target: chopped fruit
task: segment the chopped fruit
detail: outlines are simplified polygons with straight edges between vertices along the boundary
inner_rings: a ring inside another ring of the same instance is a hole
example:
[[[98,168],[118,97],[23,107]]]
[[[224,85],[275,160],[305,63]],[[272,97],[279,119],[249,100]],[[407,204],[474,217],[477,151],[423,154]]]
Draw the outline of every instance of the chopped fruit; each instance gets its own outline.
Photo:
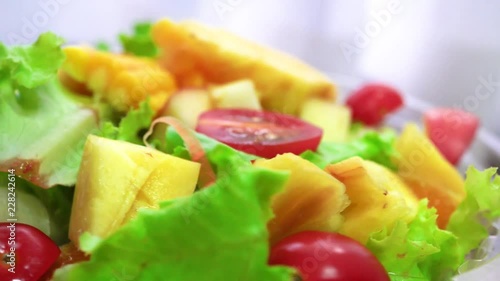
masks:
[[[204,113],[200,115],[198,123],[196,127],[196,131],[213,138],[238,150],[251,154],[267,158],[271,158],[279,154],[290,152],[298,155],[303,152],[309,150],[316,150],[320,142],[322,135],[322,130],[319,128],[292,116],[278,113],[245,109],[216,109]]]
[[[210,93],[214,101],[216,108],[244,108],[248,109],[261,110],[262,108],[259,102],[259,96],[252,81],[247,79],[238,81],[210,88]]]
[[[426,112],[424,115],[424,122],[427,135],[447,160],[456,165],[464,153],[468,148],[474,139],[479,123],[478,117],[468,112],[462,110],[449,108],[437,108]]]
[[[186,89],[188,90],[183,90],[176,93],[170,98],[166,105],[166,107],[161,113],[161,115],[166,116],[171,116],[176,118],[183,122],[184,124],[193,129],[195,128],[199,117],[203,112],[210,110],[212,106],[209,93],[207,91],[199,89]]]
[[[342,223],[342,217],[340,213],[344,210],[349,203],[349,201],[345,193],[345,188],[343,184],[333,177],[313,164],[293,154],[287,153],[268,160],[264,159],[259,159],[254,162],[255,166],[269,169],[286,171],[290,172],[290,178],[284,190],[273,198],[272,205],[273,212],[275,216],[268,224],[271,244],[275,243],[287,236],[301,231],[310,230],[337,231]]]
[[[334,100],[336,96],[335,88],[326,76],[300,61],[286,54],[252,43],[225,31],[192,22],[175,23],[166,19],[160,21],[154,25],[152,32],[154,40],[161,50],[160,63],[176,77],[178,83],[183,87],[190,86],[191,81],[204,81],[208,83],[222,84],[241,79],[249,79],[254,82],[257,90],[261,95],[260,100],[264,109],[293,114],[297,114],[303,102],[310,97],[318,97],[330,100]]]
[[[78,245],[80,235],[85,232],[102,237],[108,236],[134,216],[138,207],[156,207],[159,202],[177,197],[191,194],[195,188],[199,171],[199,164],[171,156],[150,148],[121,141],[111,140],[90,135],[85,145],[83,157],[76,186],[70,223],[69,236],[71,241]],[[166,168],[170,170],[161,170]]]
[[[340,142],[344,142],[348,139],[351,123],[351,112],[348,107],[331,102],[319,99],[311,99],[306,101],[301,110],[300,115],[302,119],[323,129],[323,141]]]
[[[437,222],[440,228],[445,228],[450,216],[459,204],[465,197],[464,180],[457,170],[442,156],[438,150],[432,143],[418,128],[415,124],[409,124],[404,129],[401,135],[396,142],[395,146],[400,156],[394,159],[398,167],[398,174],[412,189],[415,194],[420,198],[428,198],[430,207],[436,207],[438,214]]]
[[[170,74],[164,70],[152,59],[135,57],[122,54],[115,54],[97,50],[87,47],[68,47],[64,49],[66,55],[66,59],[62,66],[63,74],[59,74],[67,84],[68,79],[64,78],[66,75],[78,82],[82,83],[98,97],[109,103],[118,111],[123,112],[136,107],[143,101],[149,98],[150,104],[153,110],[158,111],[164,104],[176,89],[175,82]]]
[[[417,212],[418,200],[411,190],[396,174],[384,167],[371,161],[364,160],[358,157],[353,157],[338,163],[327,166],[326,170],[346,186],[346,192],[352,203],[341,214],[346,218],[339,232],[352,238],[363,244],[367,242],[370,234],[385,229],[390,229],[396,221],[401,220],[407,222],[411,221]]]
[[[139,191],[131,208],[125,217],[124,222],[128,221],[136,216],[139,209],[143,208],[158,209],[158,202],[168,199],[183,197],[191,195],[194,192],[199,172],[199,165],[194,165],[195,162],[177,161],[177,158],[172,158],[176,160],[168,159],[160,163],[151,173],[144,183],[142,187]]]
[[[400,93],[395,89],[386,85],[380,84],[367,84],[350,95],[345,103],[352,109],[353,119],[357,121],[360,121],[367,125],[374,126],[378,125],[383,122],[386,115],[395,111],[403,105],[403,99]]]

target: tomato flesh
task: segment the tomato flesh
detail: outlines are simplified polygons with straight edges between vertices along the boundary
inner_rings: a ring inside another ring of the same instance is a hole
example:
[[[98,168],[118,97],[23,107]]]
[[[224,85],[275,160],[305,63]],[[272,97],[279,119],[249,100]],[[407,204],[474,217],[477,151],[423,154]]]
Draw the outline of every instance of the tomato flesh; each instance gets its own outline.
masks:
[[[251,154],[267,158],[271,158],[279,154],[290,152],[290,153],[299,154],[307,150],[315,150],[319,144],[323,133],[321,129],[306,122],[292,116],[277,113],[244,109],[216,109],[202,114],[199,118],[196,131],[211,137],[236,149]]]
[[[46,235],[41,231],[36,228],[29,225],[18,223],[0,223],[0,256],[2,259],[0,262],[0,280],[11,281],[9,280],[24,281],[38,281],[41,277],[59,257],[60,251],[59,247]]]
[[[386,85],[380,84],[367,84],[350,95],[345,103],[351,108],[353,119],[370,126],[375,126],[382,123],[386,115],[395,111],[403,105],[403,99],[400,93],[395,89]]]
[[[293,267],[298,270],[303,281],[390,281],[389,276],[383,267],[373,254],[358,242],[350,238],[340,234],[315,231],[307,231],[292,235],[282,240],[272,247],[269,262],[270,265],[284,265]]]
[[[437,108],[427,111],[424,115],[424,124],[426,128],[427,135],[447,160],[454,165],[458,163],[464,153],[472,143],[479,125],[479,119],[474,115],[459,109],[445,108]]]

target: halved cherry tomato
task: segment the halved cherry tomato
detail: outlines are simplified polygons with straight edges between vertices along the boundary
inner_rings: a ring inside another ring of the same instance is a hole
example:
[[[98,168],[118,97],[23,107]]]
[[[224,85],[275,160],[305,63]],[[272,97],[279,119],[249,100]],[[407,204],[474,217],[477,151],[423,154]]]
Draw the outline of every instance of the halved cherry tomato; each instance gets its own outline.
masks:
[[[299,154],[307,150],[315,150],[319,144],[322,136],[322,129],[289,115],[245,109],[216,109],[202,114],[199,119],[197,124],[196,131],[204,134],[230,146],[238,150],[242,151],[262,157],[271,158],[279,154],[290,152],[295,154]]]
[[[395,89],[386,85],[380,84],[368,84],[354,92],[348,97],[346,104],[351,108],[353,119],[361,122],[367,125],[372,126],[379,125],[384,119],[386,115],[395,111],[403,105],[403,99],[400,93]]]
[[[40,277],[44,274],[59,257],[60,250],[56,244],[46,235],[41,231],[36,228],[29,225],[18,223],[0,223],[0,256],[2,259],[0,262],[0,280],[11,281],[11,280],[22,281],[38,281]]]
[[[271,250],[269,261],[269,265],[284,265],[296,268],[300,274],[302,281],[390,281],[388,274],[380,263],[373,254],[358,242],[341,234],[315,231],[306,231],[289,236],[276,244]]]
[[[478,117],[468,112],[459,109],[445,108],[437,108],[427,111],[424,115],[424,122],[426,129],[427,135],[440,151],[447,160],[454,165],[458,163],[463,154],[468,148],[474,139],[479,123]]]

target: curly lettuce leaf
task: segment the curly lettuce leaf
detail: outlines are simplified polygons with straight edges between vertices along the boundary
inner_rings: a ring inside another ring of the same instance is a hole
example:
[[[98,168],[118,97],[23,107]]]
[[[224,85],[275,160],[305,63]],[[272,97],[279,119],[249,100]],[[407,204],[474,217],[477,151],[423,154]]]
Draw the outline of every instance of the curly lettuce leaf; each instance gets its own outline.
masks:
[[[64,40],[52,33],[43,33],[33,45],[8,47],[0,42],[0,83],[8,87],[12,91],[19,87],[32,89],[45,83],[53,77],[64,59],[64,55],[60,47]]]
[[[154,115],[154,112],[150,106],[148,101],[143,101],[137,109],[130,110],[125,117],[121,119],[118,126],[114,126],[112,122],[109,121],[104,123],[96,134],[103,137],[116,140],[120,140],[130,142],[136,144],[143,144],[141,133],[150,126],[152,120]]]
[[[18,175],[42,187],[50,187],[56,185],[73,185],[76,181],[76,176],[86,135],[97,127],[97,118],[94,110],[86,107],[82,102],[78,101],[59,84],[56,76],[57,70],[64,59],[63,53],[61,49],[62,39],[50,33],[41,35],[33,45],[8,47],[0,45],[0,120],[8,120],[8,122],[0,122],[0,171],[5,171],[11,168],[15,168]]]
[[[284,267],[268,266],[267,262],[269,247],[266,223],[272,216],[270,205],[271,197],[282,189],[288,177],[285,173],[254,168],[249,165],[230,170],[212,186],[187,197],[161,203],[159,210],[141,210],[138,217],[104,240],[86,234],[81,237],[82,248],[90,250],[92,255],[90,261],[62,267],[55,274],[55,280],[77,281],[84,280],[162,280],[166,278],[173,281],[206,280],[272,280],[291,281],[294,270]],[[226,150],[216,149],[212,157],[216,165],[238,167],[243,159],[228,155]]]
[[[358,156],[366,160],[370,160],[395,170],[395,166],[391,159],[396,155],[396,151],[394,149],[395,134],[392,130],[388,130],[381,132],[369,131],[347,143],[321,142],[316,152],[308,151],[301,154],[301,157],[313,163],[319,167],[323,168],[330,164],[339,162],[351,157]]]
[[[450,232],[439,229],[436,223],[436,209],[427,207],[427,200],[422,200],[419,205],[418,213],[413,221],[408,224],[401,221],[397,223],[390,233],[386,230],[372,234],[367,244],[368,249],[372,251],[390,274],[391,280],[449,280],[461,263],[457,247],[457,238]]]
[[[125,52],[138,56],[149,57],[154,57],[158,56],[159,52],[158,48],[155,44],[152,38],[151,31],[152,27],[152,23],[148,22],[142,22],[136,24],[133,29],[133,34],[129,35],[125,34],[120,34],[119,38]]]
[[[470,251],[478,247],[483,240],[489,236],[488,230],[494,228],[494,223],[500,219],[500,177],[496,174],[497,168],[490,168],[484,171],[480,171],[471,166],[467,171],[466,176],[465,187],[467,194],[466,198],[457,208],[450,218],[447,229],[452,232],[458,237],[460,254],[463,256],[467,255]]]

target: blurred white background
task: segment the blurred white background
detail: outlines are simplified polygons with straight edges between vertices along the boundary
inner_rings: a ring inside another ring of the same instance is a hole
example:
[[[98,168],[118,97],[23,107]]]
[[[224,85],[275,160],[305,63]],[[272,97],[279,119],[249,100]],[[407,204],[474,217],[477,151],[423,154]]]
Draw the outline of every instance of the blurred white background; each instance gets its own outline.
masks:
[[[458,106],[479,115],[486,127],[500,134],[500,122],[496,121],[500,105],[500,18],[497,14],[500,9],[500,1],[480,0],[476,1],[456,0],[362,0],[352,1],[330,0],[196,0],[186,1],[144,0],[140,1],[108,0],[2,0],[0,14],[0,40],[12,44],[33,41],[40,32],[51,30],[63,36],[71,43],[104,41],[115,42],[117,33],[128,31],[134,22],[169,17],[177,20],[191,18],[231,30],[245,37],[283,50],[299,57],[332,76],[341,83],[363,79],[381,81],[394,85],[408,95],[413,95],[437,105]]]

